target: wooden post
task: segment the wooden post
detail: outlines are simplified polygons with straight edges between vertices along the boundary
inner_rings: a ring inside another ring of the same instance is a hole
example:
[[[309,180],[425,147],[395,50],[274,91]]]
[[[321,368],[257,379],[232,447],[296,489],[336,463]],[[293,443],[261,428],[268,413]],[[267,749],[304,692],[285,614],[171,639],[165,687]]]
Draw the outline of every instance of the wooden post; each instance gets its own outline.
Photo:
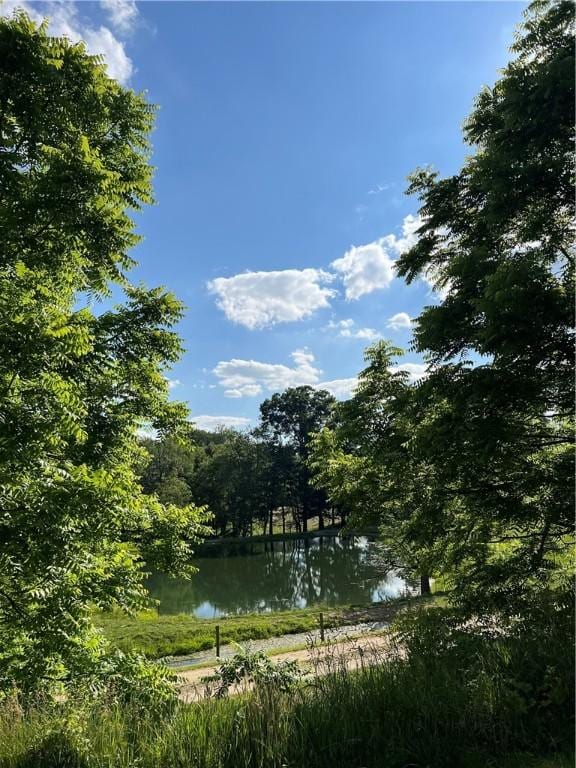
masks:
[[[216,645],[216,656],[220,658],[220,629],[219,625],[215,625]]]
[[[324,625],[323,614],[321,611],[319,615],[320,629],[320,636],[321,642],[324,642]]]

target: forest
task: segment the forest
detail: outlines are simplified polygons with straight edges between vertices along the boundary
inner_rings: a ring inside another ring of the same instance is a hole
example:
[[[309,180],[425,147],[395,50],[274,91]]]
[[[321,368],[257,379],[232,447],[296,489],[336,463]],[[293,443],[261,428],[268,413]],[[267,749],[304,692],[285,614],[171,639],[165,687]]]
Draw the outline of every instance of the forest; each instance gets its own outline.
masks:
[[[313,485],[309,464],[312,447],[312,437],[334,419],[336,401],[330,393],[302,385],[274,395],[260,404],[261,419],[258,427],[248,432],[222,428],[215,432],[207,432],[193,428],[178,441],[168,438],[164,440],[144,439],[143,444],[151,458],[142,468],[141,483],[144,493],[153,493],[163,502],[184,506],[190,503],[208,507],[212,514],[212,527],[219,536],[245,536],[263,533],[307,532],[309,518],[317,518],[317,528],[323,529],[327,523],[334,525],[336,514],[339,525],[346,522],[346,511],[328,504],[328,499],[324,489]],[[274,528],[274,518],[278,518],[278,530]]]

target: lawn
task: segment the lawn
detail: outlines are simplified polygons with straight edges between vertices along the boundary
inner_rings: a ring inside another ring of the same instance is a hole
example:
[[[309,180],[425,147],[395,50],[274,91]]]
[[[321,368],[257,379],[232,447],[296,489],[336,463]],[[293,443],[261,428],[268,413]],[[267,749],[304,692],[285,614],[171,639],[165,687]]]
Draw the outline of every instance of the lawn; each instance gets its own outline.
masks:
[[[310,608],[273,613],[255,614],[214,619],[201,619],[188,615],[158,615],[154,612],[145,612],[133,618],[117,612],[95,614],[95,622],[114,645],[124,651],[137,651],[151,658],[192,654],[215,647],[215,627],[219,625],[221,643],[240,642],[311,631],[319,628],[319,615],[323,613],[325,627],[329,627],[362,622],[391,620],[397,612],[410,605],[423,602],[418,598],[403,599],[362,606],[343,606],[339,608],[316,606]]]

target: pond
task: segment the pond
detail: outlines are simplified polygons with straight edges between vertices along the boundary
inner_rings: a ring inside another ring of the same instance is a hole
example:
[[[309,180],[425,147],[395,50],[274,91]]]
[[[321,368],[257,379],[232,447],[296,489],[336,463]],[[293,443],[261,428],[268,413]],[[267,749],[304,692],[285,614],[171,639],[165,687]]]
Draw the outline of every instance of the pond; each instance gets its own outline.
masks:
[[[161,574],[154,574],[148,581],[151,596],[160,601],[159,612],[163,614],[189,614],[204,618],[292,609],[322,604],[334,606],[378,602],[415,591],[413,586],[393,572],[384,572],[378,553],[378,544],[365,537],[344,537],[323,535],[318,537],[232,544],[216,543],[205,545],[194,562],[199,570],[190,581],[170,578]]]

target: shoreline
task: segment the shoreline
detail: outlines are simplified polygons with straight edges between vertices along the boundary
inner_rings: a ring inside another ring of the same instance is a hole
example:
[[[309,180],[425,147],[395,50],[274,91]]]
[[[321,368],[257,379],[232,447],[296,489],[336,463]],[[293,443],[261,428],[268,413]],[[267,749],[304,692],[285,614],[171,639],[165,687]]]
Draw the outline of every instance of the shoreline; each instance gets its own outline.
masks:
[[[390,623],[398,612],[409,608],[436,602],[438,597],[409,596],[396,598],[378,603],[334,607],[322,606],[263,614],[250,614],[212,619],[199,619],[186,615],[157,616],[151,613],[132,618],[121,614],[100,614],[95,617],[95,622],[114,645],[124,651],[134,651],[142,653],[149,658],[195,656],[215,648],[215,629],[218,624],[222,646],[232,643],[242,644],[290,635],[313,632],[319,628],[320,613],[323,613],[324,625],[327,630],[338,626],[379,622]]]
[[[303,532],[299,532],[264,534],[241,537],[224,536],[205,539],[198,547],[196,551],[200,551],[204,546],[214,546],[230,544],[238,544],[261,543],[302,539],[312,539],[320,537],[336,537],[349,538],[357,536],[377,536],[378,532],[377,528],[358,529],[335,526]]]

